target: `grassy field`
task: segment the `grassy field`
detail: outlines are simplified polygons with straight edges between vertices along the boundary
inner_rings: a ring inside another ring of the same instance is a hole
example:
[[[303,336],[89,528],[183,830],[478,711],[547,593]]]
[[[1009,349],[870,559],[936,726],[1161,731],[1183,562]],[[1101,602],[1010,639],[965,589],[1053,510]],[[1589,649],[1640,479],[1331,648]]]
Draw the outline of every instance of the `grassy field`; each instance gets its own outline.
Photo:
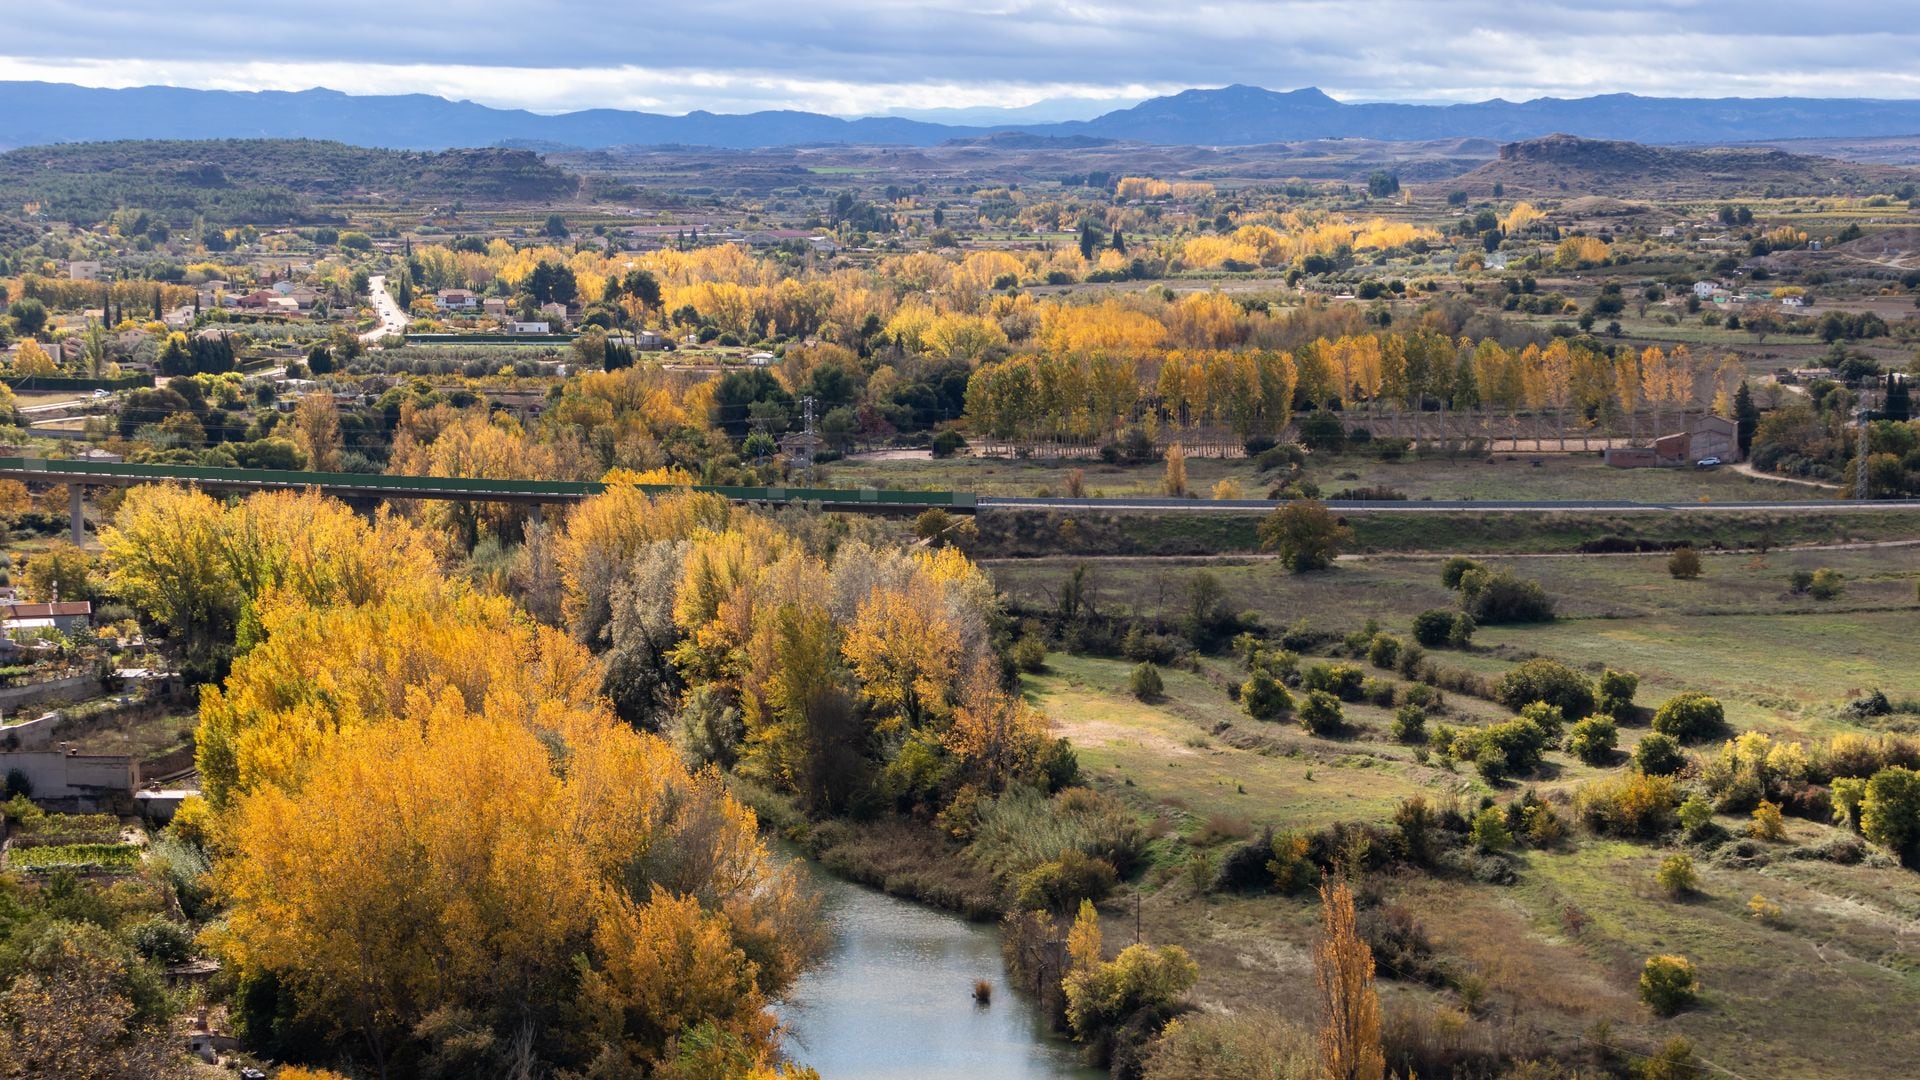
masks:
[[[1791,819],[1788,838],[1747,858],[1700,859],[1701,892],[1681,902],[1666,898],[1652,880],[1665,849],[1586,837],[1552,850],[1515,853],[1519,881],[1510,888],[1410,873],[1370,879],[1364,889],[1376,902],[1410,911],[1459,985],[1476,987],[1474,998],[1381,974],[1388,1017],[1443,1012],[1463,1019],[1462,1038],[1517,1054],[1606,1050],[1629,1060],[1679,1033],[1724,1076],[1887,1077],[1909,1075],[1910,1049],[1883,1033],[1903,1029],[1920,998],[1920,893],[1909,870],[1782,857],[1792,848],[1834,835],[1829,827]],[[1195,998],[1208,1012],[1313,1014],[1311,953],[1318,909],[1310,896],[1202,894],[1185,870],[1191,859],[1213,857],[1265,826],[1309,830],[1337,820],[1384,820],[1405,795],[1472,800],[1488,790],[1475,778],[1415,764],[1408,752],[1379,739],[1377,710],[1348,706],[1362,730],[1351,740],[1316,740],[1289,724],[1262,724],[1244,717],[1224,694],[1228,666],[1209,661],[1198,672],[1168,671],[1164,699],[1140,703],[1124,689],[1129,663],[1053,655],[1046,672],[1027,677],[1027,694],[1075,744],[1086,777],[1152,822],[1154,862],[1132,895],[1123,895],[1104,912],[1108,942],[1179,943],[1193,954],[1203,973]],[[1639,1003],[1635,987],[1642,961],[1659,952],[1692,958],[1703,986],[1699,1005],[1670,1020],[1657,1019]],[[1543,791],[1569,787],[1601,773],[1554,753]],[[1780,921],[1758,923],[1746,905],[1758,893],[1782,905]]]
[[[1488,564],[1538,581],[1555,600],[1560,618],[1547,625],[1482,627],[1473,652],[1439,651],[1436,661],[1495,676],[1526,655],[1547,655],[1591,671],[1614,665],[1642,675],[1641,702],[1655,704],[1682,690],[1701,690],[1723,698],[1732,723],[1798,735],[1822,735],[1840,723],[1838,708],[1867,690],[1879,688],[1895,699],[1920,699],[1920,666],[1913,662],[1912,628],[1920,621],[1920,546],[1707,556],[1703,577],[1679,582],[1667,574],[1663,555],[1641,555],[1491,559]],[[1277,629],[1304,617],[1320,628],[1345,633],[1372,619],[1405,638],[1413,615],[1424,609],[1454,607],[1455,595],[1440,584],[1438,558],[1377,556],[1343,561],[1328,573],[1289,575],[1267,560],[1107,560],[1089,564],[1089,595],[1097,610],[1172,620],[1195,574],[1212,573],[1239,607]],[[995,581],[1017,605],[1045,608],[1075,560],[990,562]],[[1831,601],[1791,593],[1787,581],[1793,569],[1833,568],[1844,576],[1844,592]]]
[[[1328,498],[1347,488],[1387,487],[1416,500],[1593,500],[1675,503],[1821,500],[1820,489],[1743,475],[1730,470],[1651,469],[1627,470],[1606,467],[1596,455],[1559,454],[1529,455],[1502,454],[1489,458],[1379,460],[1376,456],[1352,453],[1312,457],[1303,472]],[[824,467],[824,482],[834,485],[969,491],[977,494],[1014,496],[1065,495],[1069,471],[1082,468],[1089,497],[1162,495],[1163,464],[1109,465],[1094,461],[1048,461],[958,457],[938,460],[929,458],[844,460]],[[1203,497],[1222,479],[1240,484],[1246,498],[1260,498],[1285,477],[1282,472],[1261,473],[1249,459],[1187,459],[1188,488]]]
[[[1349,719],[1366,727],[1365,737],[1341,744],[1311,739],[1293,725],[1263,724],[1245,717],[1216,680],[1180,670],[1165,671],[1166,695],[1155,703],[1140,703],[1125,690],[1131,663],[1054,654],[1047,672],[1027,679],[1027,694],[1074,744],[1084,771],[1120,788],[1135,786],[1152,793],[1153,807],[1184,833],[1204,828],[1209,819],[1250,819],[1256,812],[1316,826],[1341,820],[1385,818],[1402,798],[1431,786],[1445,790],[1462,781],[1440,770],[1415,765],[1408,750],[1374,739],[1389,719],[1383,710],[1350,705]]]

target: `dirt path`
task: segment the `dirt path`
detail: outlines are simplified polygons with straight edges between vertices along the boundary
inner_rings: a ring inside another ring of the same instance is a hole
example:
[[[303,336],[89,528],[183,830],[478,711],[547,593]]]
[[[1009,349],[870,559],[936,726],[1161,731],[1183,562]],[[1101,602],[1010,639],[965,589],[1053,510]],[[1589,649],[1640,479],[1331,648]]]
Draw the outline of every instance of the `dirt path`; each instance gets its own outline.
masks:
[[[1841,489],[1841,485],[1803,478],[1789,477],[1761,472],[1746,462],[1735,462],[1728,466],[1735,472],[1758,479],[1813,487],[1828,490],[1837,491]]]

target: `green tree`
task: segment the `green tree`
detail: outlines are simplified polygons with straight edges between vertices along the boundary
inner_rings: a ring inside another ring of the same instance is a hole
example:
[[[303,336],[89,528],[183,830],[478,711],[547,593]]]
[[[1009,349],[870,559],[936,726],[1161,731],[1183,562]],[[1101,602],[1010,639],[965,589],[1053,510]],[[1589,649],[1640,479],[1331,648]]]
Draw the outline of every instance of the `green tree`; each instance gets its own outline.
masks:
[[[1678,580],[1690,580],[1698,578],[1702,573],[1702,562],[1697,552],[1690,547],[1683,546],[1674,550],[1670,556],[1667,564],[1670,575]]]
[[[1670,736],[1683,743],[1695,741],[1715,735],[1724,728],[1724,709],[1716,698],[1697,692],[1685,692],[1674,696],[1662,705],[1653,718],[1654,731]]]
[[[1617,745],[1617,728],[1613,720],[1599,715],[1594,715],[1579,721],[1572,729],[1568,749],[1583,762],[1590,765],[1603,765],[1610,761]]]
[[[1256,668],[1241,688],[1241,703],[1248,715],[1256,719],[1267,721],[1277,720],[1293,708],[1293,700],[1285,687],[1264,669]]]
[[[1558,707],[1565,718],[1579,720],[1593,712],[1595,704],[1594,690],[1590,679],[1564,664],[1542,657],[1523,662],[1498,681],[1494,688],[1494,698],[1507,708],[1517,713],[1534,702],[1543,702]]]
[[[28,336],[38,335],[45,329],[49,318],[48,310],[43,302],[33,297],[27,297],[15,301],[8,307],[8,314],[20,334]]]
[[[1633,757],[1635,766],[1643,773],[1654,776],[1667,776],[1677,772],[1685,765],[1686,759],[1678,741],[1665,733],[1653,732],[1643,737],[1635,749]]]
[[[1276,552],[1281,562],[1292,572],[1300,573],[1323,569],[1331,565],[1343,546],[1353,540],[1352,530],[1327,510],[1324,504],[1314,500],[1296,500],[1276,509],[1258,527],[1263,549]]]
[[[1311,690],[1307,695],[1299,710],[1299,721],[1304,728],[1315,735],[1326,736],[1335,734],[1343,728],[1345,723],[1343,711],[1339,701],[1334,695],[1323,690]]]
[[[1897,854],[1908,865],[1920,865],[1920,772],[1902,767],[1890,767],[1876,772],[1867,782],[1860,806],[1860,825],[1863,835]]]
[[[1734,407],[1737,435],[1738,451],[1742,458],[1748,458],[1755,433],[1762,415],[1754,401],[1747,381],[1742,380],[1735,394]]]
[[[1133,669],[1129,677],[1129,689],[1133,696],[1142,701],[1150,701],[1158,699],[1164,693],[1164,685],[1162,677],[1157,666],[1150,662],[1143,662]]]

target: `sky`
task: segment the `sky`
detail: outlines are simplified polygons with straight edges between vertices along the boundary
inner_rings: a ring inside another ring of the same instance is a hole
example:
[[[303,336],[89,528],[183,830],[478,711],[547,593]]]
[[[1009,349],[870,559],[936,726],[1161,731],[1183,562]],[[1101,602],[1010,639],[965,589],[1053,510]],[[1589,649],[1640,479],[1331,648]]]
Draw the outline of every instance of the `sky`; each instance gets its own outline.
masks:
[[[34,0],[0,40],[0,78],[112,87],[162,85],[238,90],[328,88],[361,94],[420,93],[546,112],[608,107],[670,113],[791,108],[848,116],[1032,107],[1032,120],[1086,117],[1181,89],[1245,83],[1281,90],[1313,85],[1344,101],[1460,101],[1627,92],[1671,96],[1920,97],[1920,20],[1896,14],[1913,0],[1709,3],[1704,0],[1208,0],[708,0],[701,2],[538,0],[330,0],[321,4],[218,0]]]

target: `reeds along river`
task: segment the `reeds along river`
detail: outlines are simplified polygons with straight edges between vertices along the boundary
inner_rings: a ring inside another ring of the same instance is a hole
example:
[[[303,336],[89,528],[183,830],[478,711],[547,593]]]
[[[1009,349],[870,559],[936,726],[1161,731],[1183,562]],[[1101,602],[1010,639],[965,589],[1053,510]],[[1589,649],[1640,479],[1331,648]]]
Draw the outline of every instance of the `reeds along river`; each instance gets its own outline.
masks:
[[[1027,998],[1014,994],[1004,974],[998,926],[976,923],[835,878],[806,862],[833,938],[827,958],[799,982],[777,1012],[790,1029],[785,1046],[793,1060],[815,1067],[825,1080],[868,1080],[906,1078],[921,1080],[1087,1080],[1107,1074],[1082,1065],[1077,1047],[1050,1035]],[[992,985],[991,1003],[979,1006],[972,997],[975,982],[984,979]]]

